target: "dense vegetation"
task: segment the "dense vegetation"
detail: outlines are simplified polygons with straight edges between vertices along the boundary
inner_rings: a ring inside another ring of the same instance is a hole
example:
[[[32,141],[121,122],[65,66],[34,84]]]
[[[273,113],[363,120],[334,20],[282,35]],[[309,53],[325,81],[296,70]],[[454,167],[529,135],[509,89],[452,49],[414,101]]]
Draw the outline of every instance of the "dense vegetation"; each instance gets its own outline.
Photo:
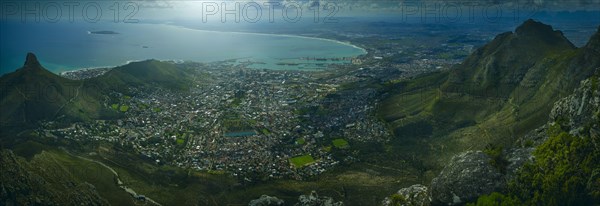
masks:
[[[554,124],[548,131],[549,139],[541,145],[537,147],[534,153],[535,161],[525,165],[517,175],[516,179],[509,183],[508,189],[504,194],[498,193],[494,193],[480,197],[474,205],[590,205],[600,202],[600,152],[597,146],[597,142],[590,135],[576,136],[572,135],[562,130],[558,124]]]
[[[505,158],[503,154],[503,148],[504,147],[491,144],[487,146],[486,147],[483,151],[485,153],[491,158],[490,163],[493,166],[504,175],[506,172],[506,167],[507,167],[509,163]]]

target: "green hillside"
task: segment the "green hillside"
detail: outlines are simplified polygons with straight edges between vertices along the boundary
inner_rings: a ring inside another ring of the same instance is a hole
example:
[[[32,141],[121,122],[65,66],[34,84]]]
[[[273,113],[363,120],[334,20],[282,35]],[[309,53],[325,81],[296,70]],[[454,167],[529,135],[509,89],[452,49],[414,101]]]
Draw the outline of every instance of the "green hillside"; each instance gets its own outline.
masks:
[[[127,93],[131,87],[152,89],[161,88],[177,90],[186,90],[190,84],[191,78],[190,71],[178,68],[175,64],[153,60],[135,62],[112,69],[104,75],[95,78],[82,80],[72,80],[61,77],[45,69],[38,61],[34,54],[29,53],[23,67],[13,72],[0,77],[0,105],[2,109],[0,116],[3,137],[13,133],[18,133],[27,128],[35,128],[39,120],[49,120],[63,122],[84,121],[98,119],[111,119],[123,115],[110,108],[106,100],[108,94],[112,91]]]
[[[110,203],[117,204],[133,204],[133,198],[114,184],[114,180],[115,176],[107,169],[97,163],[85,160],[69,155],[62,151],[54,150],[43,151],[27,160],[12,153],[10,150],[0,150],[0,158],[3,164],[0,175],[4,191],[0,196],[3,203],[19,205],[59,204],[70,205],[109,205]],[[31,143],[23,146],[36,147],[35,143]]]
[[[592,96],[598,96],[600,92],[600,87],[597,83],[600,79],[600,70],[597,70],[596,74],[590,78],[582,81],[580,86],[569,95],[555,103],[550,116],[550,120],[546,126],[547,130],[541,134],[545,140],[538,143],[533,152],[534,160],[524,165],[517,173],[515,178],[509,180],[506,190],[480,196],[478,200],[473,202],[472,205],[524,205],[594,205],[600,201],[600,148],[598,142],[600,138],[599,127],[600,109],[599,102],[586,98]],[[535,141],[526,137],[520,141]]]
[[[178,68],[174,64],[155,60],[145,60],[147,61],[134,62],[114,68],[105,74],[95,79],[91,79],[90,81],[103,86],[109,88],[119,91],[126,91],[128,87],[145,87],[149,88],[156,87],[179,90],[184,90],[188,88],[191,80],[190,71]]]
[[[392,141],[393,146],[399,149],[404,147],[398,145],[400,140],[413,140],[419,145],[419,139],[428,141],[425,154],[426,158],[441,163],[451,154],[468,149],[481,149],[490,144],[510,145],[518,137],[546,123],[550,111],[553,103],[576,88],[580,81],[591,76],[596,68],[600,67],[600,59],[598,53],[599,32],[590,39],[590,43],[582,48],[575,48],[559,31],[555,31],[549,26],[529,19],[514,31],[498,35],[494,40],[477,50],[462,63],[448,71],[435,73],[388,85],[390,96],[384,99],[378,110],[379,117],[387,122],[389,128],[393,131],[397,140]]]
[[[83,81],[70,80],[54,74],[42,67],[34,54],[28,53],[24,66],[12,73],[4,75],[0,79],[0,105],[3,109],[0,115],[1,127],[9,129],[18,129],[24,127],[34,127],[39,120],[51,120],[80,121],[99,118],[114,115],[102,106],[101,97],[95,86]]]

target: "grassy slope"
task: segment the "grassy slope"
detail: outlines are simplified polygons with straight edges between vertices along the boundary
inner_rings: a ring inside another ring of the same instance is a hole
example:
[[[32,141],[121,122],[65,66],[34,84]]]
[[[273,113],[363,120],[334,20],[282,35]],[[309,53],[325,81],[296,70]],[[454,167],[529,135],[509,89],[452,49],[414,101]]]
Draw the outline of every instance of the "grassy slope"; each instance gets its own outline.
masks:
[[[284,199],[288,203],[295,203],[299,195],[315,190],[321,195],[331,196],[338,200],[343,200],[347,202],[356,202],[363,205],[370,205],[378,203],[386,194],[396,191],[400,187],[416,183],[417,179],[407,173],[401,173],[395,168],[374,168],[375,163],[371,164],[359,163],[357,165],[347,166],[328,172],[314,179],[302,181],[290,180],[279,180],[260,183],[249,183],[245,185],[238,184],[238,180],[229,175],[215,174],[166,166],[158,166],[147,160],[142,160],[139,156],[117,152],[113,150],[104,148],[97,151],[99,156],[91,157],[106,163],[116,170],[125,184],[141,194],[148,196],[162,204],[169,205],[214,205],[237,204],[245,205],[251,200],[266,194]]]
[[[19,131],[25,128],[34,128],[39,120],[58,120],[67,122],[74,121],[82,121],[113,116],[116,114],[108,110],[102,105],[102,96],[101,91],[98,86],[87,81],[82,81],[66,79],[48,71],[39,63],[32,53],[27,56],[32,59],[21,68],[12,73],[6,74],[0,78],[0,107],[2,107],[2,112],[0,116],[2,131],[2,137],[9,136],[11,130]]]
[[[147,61],[133,62],[129,64],[117,67],[108,72],[104,75],[90,81],[94,82],[104,87],[114,89],[118,91],[127,91],[128,88],[133,86],[138,87],[140,86],[149,88],[156,87],[179,90],[184,90],[189,86],[189,82],[192,75],[186,70],[178,68],[174,64],[155,60],[145,60]]]
[[[81,182],[87,182],[94,185],[100,196],[107,200],[112,204],[117,205],[126,205],[134,203],[132,197],[121,189],[115,184],[116,180],[112,172],[97,163],[78,158],[61,151],[45,151],[40,154],[36,155],[30,163],[37,167],[44,168],[44,172],[58,174],[63,174],[69,178]],[[64,177],[60,177],[59,178],[64,179]]]
[[[392,95],[384,100],[378,111],[378,116],[388,123],[389,128],[394,131],[396,137],[391,143],[391,147],[401,151],[392,151],[401,157],[418,151],[423,161],[433,167],[444,163],[452,154],[469,149],[481,149],[488,144],[511,144],[515,138],[545,123],[553,103],[577,86],[579,81],[589,76],[600,64],[600,60],[594,60],[586,48],[570,49],[568,42],[557,46],[541,44],[544,40],[521,39],[510,32],[498,36],[495,40],[477,51],[460,65],[449,72],[436,73],[410,80],[387,85],[391,90]],[[410,145],[415,148],[403,146]]]
[[[115,177],[112,172],[97,163],[82,159],[71,155],[63,151],[49,148],[36,142],[29,141],[18,146],[14,149],[16,154],[28,156],[28,160],[18,156],[20,166],[24,168],[29,172],[42,178],[47,182],[45,190],[52,193],[59,194],[59,201],[69,202],[69,195],[73,193],[73,187],[86,182],[92,184],[101,197],[114,205],[130,205],[134,203],[132,197],[117,186]]]

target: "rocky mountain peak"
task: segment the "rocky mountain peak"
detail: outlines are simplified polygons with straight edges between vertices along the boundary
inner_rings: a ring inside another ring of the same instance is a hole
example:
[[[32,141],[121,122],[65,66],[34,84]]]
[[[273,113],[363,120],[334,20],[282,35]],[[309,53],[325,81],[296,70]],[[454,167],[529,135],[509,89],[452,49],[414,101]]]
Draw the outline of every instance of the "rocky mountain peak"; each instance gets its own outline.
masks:
[[[599,25],[597,32],[593,35],[592,36],[586,45],[585,48],[591,49],[599,53],[600,53],[600,27]]]
[[[529,19],[515,29],[515,33],[517,37],[524,38],[532,38],[542,40],[551,45],[565,45],[572,48],[576,47],[566,38],[562,32],[558,30],[554,30],[552,26],[536,21],[532,19]]]
[[[526,21],[516,28],[515,32],[519,35],[524,35],[538,33],[544,34],[544,33],[548,34],[554,32],[553,28],[549,25],[544,24],[540,22],[530,19],[526,20]]]
[[[41,65],[37,59],[37,57],[31,52],[27,54],[25,64],[24,62],[24,67],[27,68],[32,68],[30,69],[39,68],[41,67]]]

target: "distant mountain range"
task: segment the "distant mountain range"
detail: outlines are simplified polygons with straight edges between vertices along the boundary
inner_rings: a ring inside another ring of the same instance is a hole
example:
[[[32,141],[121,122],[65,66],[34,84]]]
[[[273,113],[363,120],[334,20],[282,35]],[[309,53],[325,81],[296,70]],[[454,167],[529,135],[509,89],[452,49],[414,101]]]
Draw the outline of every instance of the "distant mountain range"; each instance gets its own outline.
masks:
[[[600,65],[600,28],[584,47],[577,48],[563,36],[562,32],[553,30],[551,26],[532,20],[527,20],[513,32],[502,33],[493,40],[473,53],[461,63],[449,70],[424,75],[414,79],[399,82],[390,86],[388,91],[389,97],[385,99],[379,110],[380,117],[386,121],[395,132],[395,137],[404,138],[408,133],[412,137],[428,137],[432,136],[443,137],[441,141],[455,141],[458,151],[468,148],[481,148],[490,143],[510,144],[516,137],[521,136],[547,122],[548,116],[554,102],[570,93],[578,86],[580,81],[590,77]],[[415,126],[424,130],[415,132]]]

